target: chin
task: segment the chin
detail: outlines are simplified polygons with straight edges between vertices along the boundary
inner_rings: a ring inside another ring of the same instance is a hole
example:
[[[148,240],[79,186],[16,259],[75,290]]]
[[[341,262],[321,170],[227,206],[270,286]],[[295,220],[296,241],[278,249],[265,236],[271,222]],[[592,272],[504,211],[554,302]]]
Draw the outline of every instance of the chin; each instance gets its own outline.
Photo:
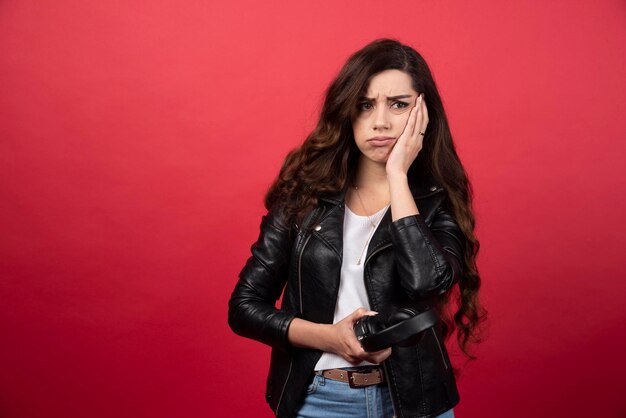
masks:
[[[374,148],[376,149],[361,150],[361,158],[366,159],[372,162],[379,164],[386,164],[387,161],[392,150],[392,148]]]
[[[380,164],[386,164],[387,161],[389,156],[389,153],[386,154],[382,156],[380,155],[367,156],[367,160],[368,159],[373,162]]]

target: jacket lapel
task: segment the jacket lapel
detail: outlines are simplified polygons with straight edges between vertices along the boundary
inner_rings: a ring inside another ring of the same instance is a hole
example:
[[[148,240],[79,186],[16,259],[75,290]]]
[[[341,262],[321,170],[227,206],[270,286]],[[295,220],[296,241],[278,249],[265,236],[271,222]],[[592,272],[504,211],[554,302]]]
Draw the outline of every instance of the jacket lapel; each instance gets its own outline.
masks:
[[[367,253],[365,260],[368,260],[372,253],[385,246],[391,242],[390,227],[392,223],[392,212],[390,206],[386,211],[374,233],[368,246]],[[426,205],[425,198],[440,192],[444,189],[436,183],[433,178],[429,178],[427,182],[410,185],[410,189],[419,211],[425,217],[429,215],[431,208]]]
[[[321,237],[334,251],[338,255],[340,263],[343,256],[343,228],[345,213],[345,197],[347,190],[347,185],[341,190],[333,194],[320,197],[320,201],[324,202],[328,205],[321,219],[317,221],[320,228],[314,233]]]
[[[391,207],[388,207],[384,215],[376,229],[368,245],[366,256],[365,260],[367,261],[372,253],[373,252],[389,243],[391,240],[390,236],[389,227],[392,222],[392,218]]]
[[[345,212],[345,197],[347,190],[347,186],[341,190],[333,194],[323,196],[319,199],[329,205],[321,219],[317,221],[320,228],[315,233],[321,237],[338,255],[341,261],[343,254],[343,228]],[[365,261],[368,260],[372,253],[391,242],[389,229],[392,222],[391,206],[386,211],[368,245]],[[420,200],[444,190],[431,176],[418,183],[409,185],[412,194],[417,203],[418,209],[422,215],[422,210],[429,210],[431,209],[420,205]],[[425,216],[429,213],[423,213]]]

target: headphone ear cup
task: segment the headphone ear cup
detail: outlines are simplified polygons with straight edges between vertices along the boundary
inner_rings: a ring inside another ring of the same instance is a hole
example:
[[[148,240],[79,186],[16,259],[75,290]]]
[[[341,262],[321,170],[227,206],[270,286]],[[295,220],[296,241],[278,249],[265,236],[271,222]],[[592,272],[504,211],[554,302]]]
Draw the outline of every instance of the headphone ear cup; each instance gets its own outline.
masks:
[[[365,315],[358,319],[354,325],[354,330],[356,335],[359,340],[365,339],[382,331],[386,328],[385,320],[379,315]]]
[[[359,341],[368,337],[372,335],[372,327],[370,321],[371,316],[363,316],[356,321],[354,325],[354,331],[356,336]]]
[[[429,328],[435,325],[438,320],[437,314],[432,310],[421,312],[411,308],[399,308],[372,316],[364,316],[355,322],[354,327],[355,333],[363,348],[368,352],[377,351],[393,345],[406,346],[411,346],[420,342],[423,337],[424,332]]]
[[[372,316],[368,315],[361,318],[363,321],[363,326],[368,335],[372,335],[378,333],[386,328],[383,317],[382,319],[379,315],[374,315]]]

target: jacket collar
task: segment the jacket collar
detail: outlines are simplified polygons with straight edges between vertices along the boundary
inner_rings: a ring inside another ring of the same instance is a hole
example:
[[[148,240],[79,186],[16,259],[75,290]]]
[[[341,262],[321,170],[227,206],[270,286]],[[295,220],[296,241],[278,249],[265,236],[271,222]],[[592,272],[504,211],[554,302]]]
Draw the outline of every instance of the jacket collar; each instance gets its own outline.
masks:
[[[332,204],[320,221],[320,228],[316,233],[322,236],[328,245],[329,244],[341,258],[343,253],[343,224],[345,213],[345,196],[349,186],[347,181],[345,187],[337,192],[320,197],[320,200]],[[388,208],[386,211],[368,245],[365,261],[369,259],[370,255],[378,249],[390,243],[391,238],[389,229],[392,223],[391,208]],[[417,200],[439,193],[444,189],[436,182],[432,176],[428,176],[416,182],[410,183],[409,187],[413,196]]]
[[[415,199],[426,197],[441,190],[442,186],[436,181],[432,175],[423,177],[416,181],[410,181],[409,186],[412,194]],[[320,197],[320,200],[326,201],[333,204],[339,204],[344,202],[349,185],[347,181],[343,188],[337,192],[325,195]]]

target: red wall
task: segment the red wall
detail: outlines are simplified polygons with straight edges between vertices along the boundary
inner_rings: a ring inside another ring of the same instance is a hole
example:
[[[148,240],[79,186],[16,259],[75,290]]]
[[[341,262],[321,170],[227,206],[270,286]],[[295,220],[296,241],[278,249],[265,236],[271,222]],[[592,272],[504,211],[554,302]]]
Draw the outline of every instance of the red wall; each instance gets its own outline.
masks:
[[[269,348],[232,334],[226,323],[227,300],[258,233],[264,192],[277,172],[287,151],[299,144],[313,125],[324,90],[349,54],[377,37],[393,36],[416,47],[430,63],[443,96],[459,153],[474,183],[484,302],[491,315],[490,335],[459,379],[461,402],[456,409],[457,417],[623,417],[626,413],[622,382],[625,371],[624,253],[625,244],[624,107],[626,103],[626,5],[622,0],[604,1],[343,2],[71,1],[7,1],[0,2],[0,414],[3,418],[146,417],[270,417],[263,395]],[[464,359],[452,356],[458,367]]]

